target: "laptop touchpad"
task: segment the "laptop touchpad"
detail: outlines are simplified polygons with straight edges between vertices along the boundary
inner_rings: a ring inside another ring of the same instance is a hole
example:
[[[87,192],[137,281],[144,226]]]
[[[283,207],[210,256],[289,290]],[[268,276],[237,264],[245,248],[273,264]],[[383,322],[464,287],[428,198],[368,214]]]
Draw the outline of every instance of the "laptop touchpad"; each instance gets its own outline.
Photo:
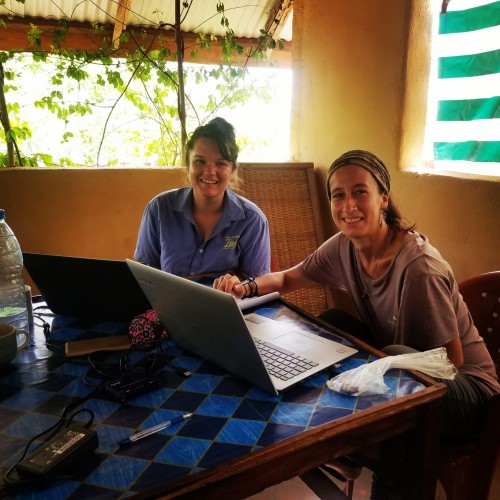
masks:
[[[282,347],[289,349],[293,351],[306,351],[315,348],[322,343],[320,338],[317,340],[305,335],[295,331],[290,331],[274,338],[272,342]]]

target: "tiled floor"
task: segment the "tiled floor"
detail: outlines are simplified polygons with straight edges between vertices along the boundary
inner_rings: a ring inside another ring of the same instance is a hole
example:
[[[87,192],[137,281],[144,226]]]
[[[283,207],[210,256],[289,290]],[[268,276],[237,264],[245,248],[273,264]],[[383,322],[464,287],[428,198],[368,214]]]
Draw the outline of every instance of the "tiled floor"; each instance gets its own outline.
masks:
[[[290,480],[269,488],[259,493],[248,498],[248,500],[318,500],[318,497],[297,477]],[[366,500],[370,498],[371,480],[371,473],[364,468],[361,476],[356,480],[354,489],[353,500]],[[490,495],[490,500],[500,499],[500,459],[497,466]],[[446,496],[438,483],[435,500],[446,500]]]
[[[268,488],[261,492],[248,498],[247,500],[318,500],[319,497],[310,490],[300,478],[296,477],[272,487]],[[356,480],[354,489],[353,500],[365,500],[369,499],[371,484],[371,472],[364,468],[361,476]]]

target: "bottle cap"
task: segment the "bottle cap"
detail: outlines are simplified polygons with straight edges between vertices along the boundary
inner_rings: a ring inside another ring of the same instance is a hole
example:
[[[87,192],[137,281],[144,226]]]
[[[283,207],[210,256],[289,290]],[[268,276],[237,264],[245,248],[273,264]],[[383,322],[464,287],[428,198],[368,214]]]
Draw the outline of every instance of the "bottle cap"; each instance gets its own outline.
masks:
[[[5,218],[5,211],[4,209],[0,209],[0,220],[6,219]]]

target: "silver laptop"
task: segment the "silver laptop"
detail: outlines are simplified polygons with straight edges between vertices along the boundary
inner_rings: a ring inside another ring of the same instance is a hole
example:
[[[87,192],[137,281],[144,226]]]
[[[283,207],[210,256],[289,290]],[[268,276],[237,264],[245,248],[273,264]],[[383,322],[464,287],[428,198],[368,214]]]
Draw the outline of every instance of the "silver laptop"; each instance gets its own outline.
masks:
[[[128,265],[150,303],[157,313],[171,338],[178,346],[195,354],[203,359],[209,361],[271,393],[276,394],[307,378],[356,353],[356,349],[311,333],[289,324],[267,318],[257,314],[243,315],[233,296],[206,286],[127,259]],[[275,361],[263,360],[273,354],[276,349],[281,360],[288,358],[280,368]],[[294,361],[298,364],[290,369],[290,364]]]

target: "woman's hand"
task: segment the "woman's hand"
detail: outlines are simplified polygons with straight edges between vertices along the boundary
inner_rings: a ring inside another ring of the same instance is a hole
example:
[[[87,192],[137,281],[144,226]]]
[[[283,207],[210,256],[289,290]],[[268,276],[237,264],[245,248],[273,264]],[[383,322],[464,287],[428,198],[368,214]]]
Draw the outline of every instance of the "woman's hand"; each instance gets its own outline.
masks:
[[[261,296],[274,292],[278,292],[284,294],[300,288],[314,285],[316,283],[307,278],[300,270],[300,264],[287,270],[272,273],[260,276],[254,279],[254,286],[242,285],[239,279],[235,276],[227,274],[215,280],[213,284],[213,288],[229,293],[238,298],[242,298],[246,296],[253,296],[254,291]]]
[[[224,292],[229,293],[238,298],[242,298],[245,294],[245,288],[239,283],[241,283],[238,277],[230,274],[227,274],[214,280],[213,288]]]

